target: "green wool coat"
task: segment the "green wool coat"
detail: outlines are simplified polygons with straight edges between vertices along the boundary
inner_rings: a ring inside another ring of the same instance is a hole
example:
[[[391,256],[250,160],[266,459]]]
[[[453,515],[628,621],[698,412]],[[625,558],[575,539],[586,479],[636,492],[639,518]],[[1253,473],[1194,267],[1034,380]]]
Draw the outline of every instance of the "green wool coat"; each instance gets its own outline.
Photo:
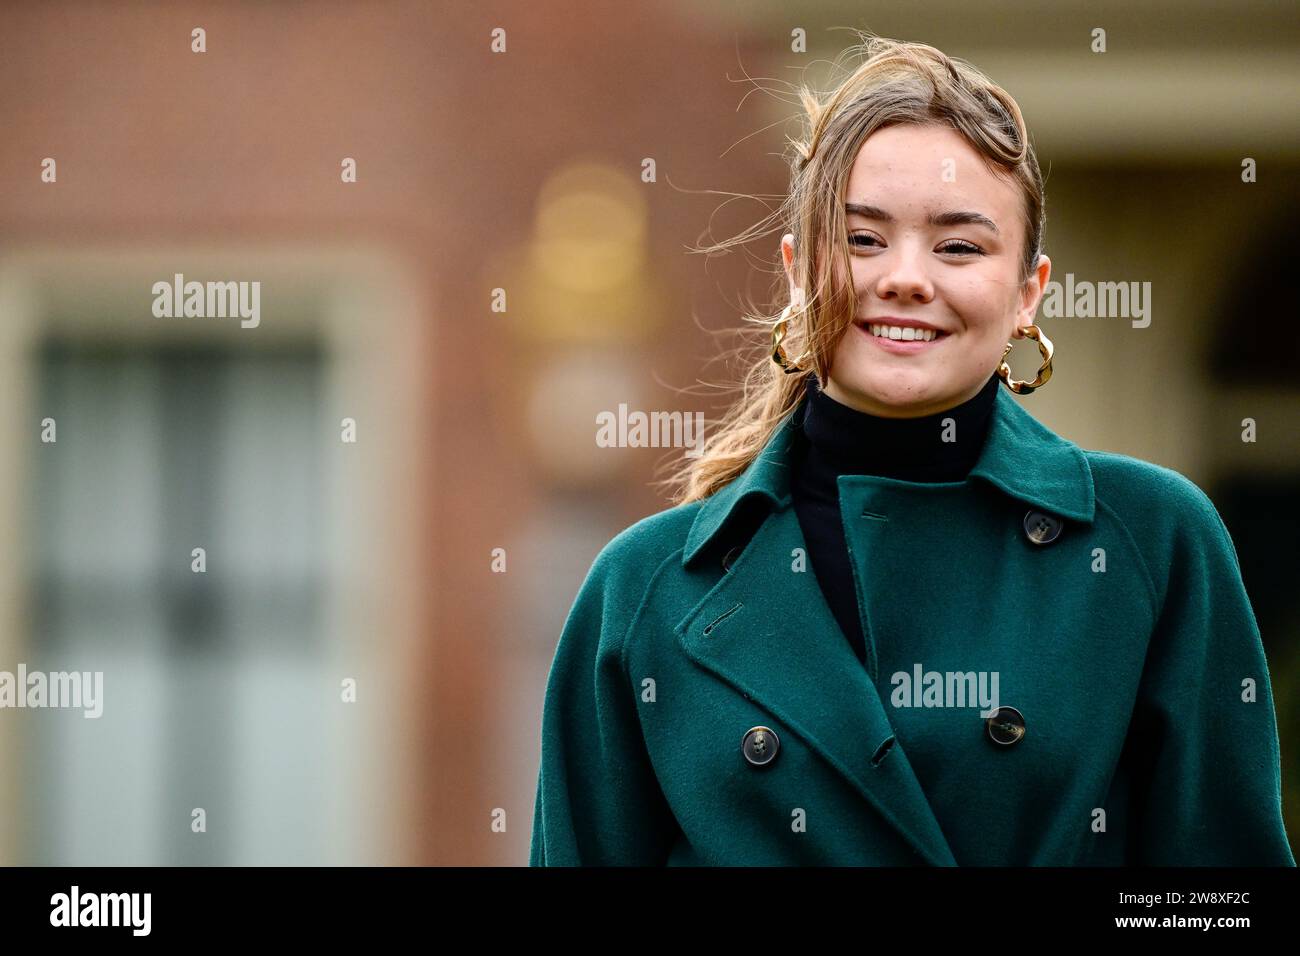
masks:
[[[841,512],[869,654],[865,668],[838,626],[808,562],[787,479],[800,410],[788,414],[749,468],[713,496],[649,516],[618,534],[596,557],[563,627],[546,686],[530,865],[1296,865],[1282,822],[1279,744],[1268,670],[1233,543],[1213,504],[1197,486],[1176,472],[1126,456],[1083,449],[1042,425],[1000,388],[981,456],[965,481],[934,484],[850,474],[838,479]],[[1018,710],[1025,730],[1012,744],[995,743],[978,700],[961,700],[947,674],[997,675],[997,704]],[[1029,513],[1055,517],[1060,536],[1040,545],[1026,532]],[[762,748],[754,748],[753,728],[765,728]]]

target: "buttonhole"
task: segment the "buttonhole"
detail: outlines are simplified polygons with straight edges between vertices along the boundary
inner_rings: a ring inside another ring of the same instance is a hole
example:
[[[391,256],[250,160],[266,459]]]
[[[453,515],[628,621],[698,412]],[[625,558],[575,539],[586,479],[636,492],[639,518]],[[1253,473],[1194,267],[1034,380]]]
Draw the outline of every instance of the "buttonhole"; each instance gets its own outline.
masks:
[[[878,767],[883,760],[892,748],[895,742],[895,736],[891,735],[879,747],[871,760],[872,767]]]
[[[889,520],[887,515],[864,509],[861,516],[875,520]]]
[[[708,635],[722,621],[744,605],[738,602],[726,611],[703,629],[703,634]]]

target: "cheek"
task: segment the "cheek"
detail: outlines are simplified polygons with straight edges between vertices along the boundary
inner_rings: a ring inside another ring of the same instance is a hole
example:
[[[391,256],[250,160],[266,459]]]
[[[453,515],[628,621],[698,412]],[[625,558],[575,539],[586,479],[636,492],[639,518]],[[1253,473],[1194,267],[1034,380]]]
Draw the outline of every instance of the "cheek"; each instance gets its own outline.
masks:
[[[955,276],[946,281],[940,293],[948,306],[961,318],[968,332],[1000,336],[1016,306],[1015,290],[1001,278],[977,273],[968,268],[969,275]]]

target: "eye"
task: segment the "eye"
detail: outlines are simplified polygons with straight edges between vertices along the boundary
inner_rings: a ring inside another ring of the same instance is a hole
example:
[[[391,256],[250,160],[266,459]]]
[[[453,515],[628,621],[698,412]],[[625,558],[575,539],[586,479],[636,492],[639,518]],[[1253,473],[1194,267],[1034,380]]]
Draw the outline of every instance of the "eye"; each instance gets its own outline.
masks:
[[[874,248],[876,244],[880,242],[879,237],[869,233],[854,233],[849,235],[849,243],[851,247],[860,248]]]
[[[985,255],[985,252],[979,246],[964,240],[951,240],[944,243],[939,247],[941,251],[952,254],[967,255]]]

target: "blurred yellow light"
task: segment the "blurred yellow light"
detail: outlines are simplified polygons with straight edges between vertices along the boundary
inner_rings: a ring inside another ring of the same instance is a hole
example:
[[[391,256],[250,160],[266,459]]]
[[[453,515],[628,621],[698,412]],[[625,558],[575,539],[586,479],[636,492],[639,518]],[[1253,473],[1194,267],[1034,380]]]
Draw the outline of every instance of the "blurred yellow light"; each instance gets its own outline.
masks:
[[[540,191],[530,256],[538,279],[561,295],[603,293],[628,281],[646,267],[647,207],[637,178],[600,163],[579,163],[563,168],[547,180]]]

